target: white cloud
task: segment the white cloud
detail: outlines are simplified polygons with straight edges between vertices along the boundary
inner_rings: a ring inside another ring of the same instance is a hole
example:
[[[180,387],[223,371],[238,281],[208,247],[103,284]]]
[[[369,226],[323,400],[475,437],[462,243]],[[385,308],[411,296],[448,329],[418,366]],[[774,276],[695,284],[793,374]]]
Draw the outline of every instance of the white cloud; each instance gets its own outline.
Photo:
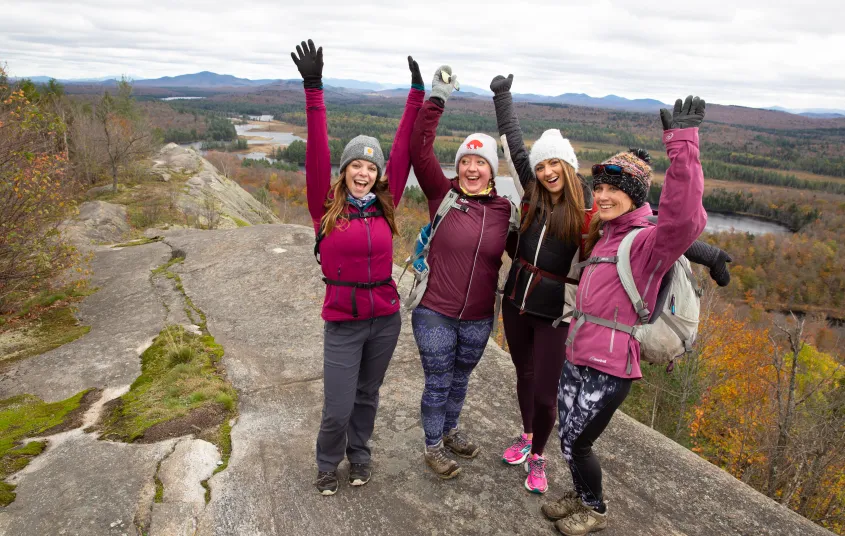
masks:
[[[129,73],[145,79],[207,70],[249,78],[295,78],[299,76],[288,55],[301,40],[310,37],[325,48],[325,77],[404,83],[408,76],[405,57],[411,53],[420,63],[425,79],[442,63],[450,63],[464,85],[486,87],[495,74],[515,74],[514,91],[547,94],[573,92],[601,96],[611,93],[631,98],[653,97],[668,102],[694,91],[712,102],[763,107],[775,104],[797,108],[845,108],[845,63],[839,51],[845,50],[845,28],[837,24],[838,3],[833,0],[802,2],[750,0],[739,4],[726,0],[698,3],[601,0],[586,4],[566,1],[488,2],[355,3],[341,0],[315,2],[187,0],[175,5],[161,0],[133,1],[81,0],[77,2],[0,1],[0,56],[13,75],[79,78]]]

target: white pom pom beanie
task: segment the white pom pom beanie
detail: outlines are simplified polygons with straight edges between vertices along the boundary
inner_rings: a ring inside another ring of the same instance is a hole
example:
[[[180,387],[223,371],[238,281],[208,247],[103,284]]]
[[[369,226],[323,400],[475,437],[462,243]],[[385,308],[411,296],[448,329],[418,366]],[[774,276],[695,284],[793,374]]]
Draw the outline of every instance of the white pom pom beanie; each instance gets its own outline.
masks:
[[[457,173],[460,161],[463,156],[470,155],[476,155],[480,156],[486,160],[492,169],[492,177],[495,177],[498,171],[498,160],[497,144],[496,140],[487,134],[479,133],[469,135],[457,150],[455,162],[456,173]]]
[[[555,129],[549,129],[543,133],[539,139],[532,146],[529,157],[530,165],[533,173],[535,168],[538,163],[551,158],[557,158],[569,164],[577,173],[579,169],[577,158],[574,150],[568,139],[564,138],[559,130]]]

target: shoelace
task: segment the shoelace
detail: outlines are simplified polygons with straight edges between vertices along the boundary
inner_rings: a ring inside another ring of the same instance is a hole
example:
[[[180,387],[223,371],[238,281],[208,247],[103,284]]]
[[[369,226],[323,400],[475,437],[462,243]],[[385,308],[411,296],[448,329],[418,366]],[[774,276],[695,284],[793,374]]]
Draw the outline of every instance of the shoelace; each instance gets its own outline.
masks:
[[[461,432],[457,431],[452,434],[452,439],[455,444],[461,448],[465,448],[468,444],[468,441],[462,436]]]
[[[439,462],[449,461],[450,459],[446,454],[444,449],[441,448],[433,452],[434,458]]]
[[[527,439],[522,436],[520,436],[513,442],[512,446],[516,448],[521,451],[526,447],[532,444],[531,440]]]
[[[321,485],[330,483],[334,480],[336,480],[336,475],[332,472],[321,472],[318,476],[317,484]]]
[[[530,473],[532,477],[538,478],[542,476],[544,472],[545,464],[545,460],[542,458],[538,458],[529,460]]]

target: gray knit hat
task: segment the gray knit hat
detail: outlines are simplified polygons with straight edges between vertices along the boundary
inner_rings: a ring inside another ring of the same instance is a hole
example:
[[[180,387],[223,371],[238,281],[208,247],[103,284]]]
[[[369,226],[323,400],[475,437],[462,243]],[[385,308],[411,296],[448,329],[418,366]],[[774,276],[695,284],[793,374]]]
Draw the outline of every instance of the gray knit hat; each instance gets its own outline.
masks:
[[[475,133],[466,138],[456,152],[455,167],[457,172],[461,158],[467,155],[476,155],[480,156],[486,160],[492,169],[492,177],[495,177],[498,171],[498,162],[497,143],[495,139],[488,135],[483,133]]]
[[[579,169],[578,161],[574,150],[568,139],[564,138],[559,130],[555,129],[549,129],[544,132],[539,139],[536,140],[530,151],[529,162],[533,173],[538,163],[548,159],[557,158],[569,164],[577,173]]]
[[[354,160],[359,159],[369,161],[376,165],[378,171],[376,180],[380,179],[384,172],[385,161],[383,153],[378,140],[375,138],[363,135],[359,135],[352,139],[345,147],[341,157],[339,171],[343,172],[348,164]]]

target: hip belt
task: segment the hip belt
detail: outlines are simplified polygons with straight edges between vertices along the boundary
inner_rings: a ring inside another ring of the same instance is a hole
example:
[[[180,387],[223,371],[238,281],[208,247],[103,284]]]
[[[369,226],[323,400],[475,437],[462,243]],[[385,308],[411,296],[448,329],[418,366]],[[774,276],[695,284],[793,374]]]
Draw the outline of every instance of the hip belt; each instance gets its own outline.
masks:
[[[324,277],[322,279],[325,284],[352,288],[351,298],[352,306],[352,314],[353,318],[357,318],[359,316],[357,307],[356,294],[357,289],[372,289],[383,286],[388,285],[392,287],[391,283],[393,282],[392,277],[383,280],[372,282],[358,282],[335,280]]]

